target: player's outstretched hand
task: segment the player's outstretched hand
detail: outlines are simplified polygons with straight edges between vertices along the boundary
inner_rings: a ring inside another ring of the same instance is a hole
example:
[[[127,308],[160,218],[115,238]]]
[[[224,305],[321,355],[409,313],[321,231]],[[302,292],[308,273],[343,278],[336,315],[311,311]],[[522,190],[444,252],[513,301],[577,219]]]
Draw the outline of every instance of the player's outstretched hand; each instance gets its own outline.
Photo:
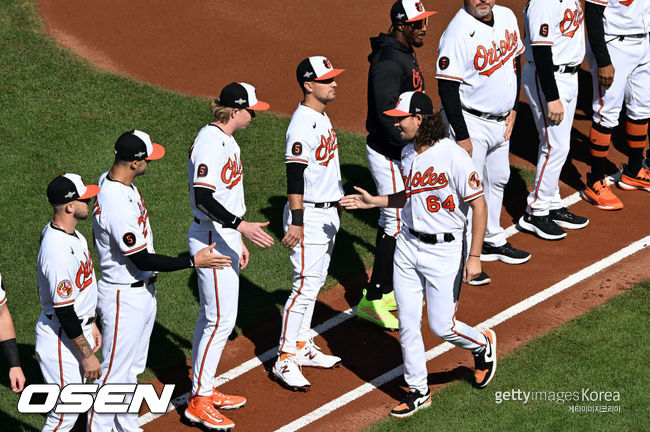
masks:
[[[470,157],[472,156],[473,146],[473,144],[470,138],[468,138],[463,140],[457,141],[457,144],[462,148],[468,153]]]
[[[102,344],[102,338],[101,333],[97,327],[95,323],[93,323],[92,336],[94,340],[94,345],[93,352],[95,353],[101,348]]]
[[[341,206],[348,210],[359,209],[368,209],[376,207],[376,205],[373,201],[374,196],[358,186],[354,186],[354,189],[361,193],[357,194],[347,195],[342,198],[339,202]]]
[[[292,249],[295,247],[302,237],[303,231],[303,226],[289,225],[287,232],[283,238],[281,242],[282,246],[288,249]]]
[[[19,393],[23,390],[26,380],[22,370],[20,366],[16,366],[9,369],[9,376],[10,384],[11,388],[14,393]]]
[[[548,112],[547,117],[551,124],[552,125],[557,125],[561,123],[563,119],[564,115],[564,108],[561,99],[556,99],[558,100],[551,101],[547,103],[547,108]]]
[[[463,281],[468,282],[474,280],[478,276],[479,276],[482,270],[481,266],[481,262],[479,258],[474,256],[470,256],[467,260],[464,267],[463,272]]]
[[[211,268],[222,269],[231,265],[231,257],[215,253],[211,250],[216,246],[216,243],[212,243],[211,245],[198,251],[194,256],[194,263],[195,267],[200,268]]]
[[[506,119],[505,118],[506,131],[504,135],[505,140],[509,140],[511,136],[514,126],[516,118],[517,112],[518,111],[512,110],[511,109],[510,113]]]
[[[240,270],[242,270],[248,265],[250,257],[250,254],[242,239],[242,254],[239,261],[239,266]]]
[[[615,74],[615,67],[611,64],[609,65],[598,69],[598,76],[599,84],[604,87],[609,88],[613,83],[614,78]]]
[[[84,377],[92,380],[100,378],[102,376],[102,372],[101,367],[99,361],[94,354],[82,359],[82,364],[84,372]]]
[[[267,247],[273,246],[274,242],[273,238],[269,234],[265,232],[262,228],[268,226],[269,222],[260,223],[258,222],[250,222],[242,221],[239,225],[237,229],[240,232],[250,241],[262,248]]]

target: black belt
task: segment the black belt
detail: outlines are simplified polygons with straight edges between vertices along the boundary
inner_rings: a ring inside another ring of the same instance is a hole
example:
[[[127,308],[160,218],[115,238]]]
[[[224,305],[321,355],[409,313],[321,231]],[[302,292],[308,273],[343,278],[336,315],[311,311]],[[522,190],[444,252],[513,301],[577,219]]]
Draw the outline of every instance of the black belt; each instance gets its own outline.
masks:
[[[331,202],[327,202],[311,203],[307,203],[305,204],[313,205],[313,207],[318,208],[329,208],[338,206],[338,201],[333,201]]]
[[[194,217],[194,222],[198,224],[202,223],[201,222],[198,218]]]
[[[91,324],[95,322],[96,321],[96,317],[95,316],[84,319],[79,319],[79,322],[82,326]],[[51,321],[54,316],[55,315],[50,314],[46,314],[46,317]]]
[[[574,74],[580,70],[580,65],[572,66],[565,65],[561,65],[559,66],[554,66],[553,70],[556,72],[563,73],[567,73]]]
[[[482,112],[477,110],[466,108],[461,108],[465,111],[475,116],[485,119],[491,120],[495,120],[500,122],[505,121],[509,114],[497,115]]]
[[[409,228],[409,232],[415,237],[421,241],[425,243],[431,244],[435,244],[439,243],[438,239],[438,235],[434,234],[429,234],[421,233]],[[444,233],[443,236],[444,242],[450,242],[455,240],[454,234],[449,233]]]
[[[145,284],[146,282],[146,285],[150,285],[156,282],[157,278],[157,275],[155,275],[149,278],[145,281],[144,280],[136,282],[131,284],[131,287],[143,287]]]
[[[647,37],[650,34],[646,33],[642,33],[642,34],[621,35],[613,35],[617,38],[622,41],[626,38],[634,38],[639,39]]]

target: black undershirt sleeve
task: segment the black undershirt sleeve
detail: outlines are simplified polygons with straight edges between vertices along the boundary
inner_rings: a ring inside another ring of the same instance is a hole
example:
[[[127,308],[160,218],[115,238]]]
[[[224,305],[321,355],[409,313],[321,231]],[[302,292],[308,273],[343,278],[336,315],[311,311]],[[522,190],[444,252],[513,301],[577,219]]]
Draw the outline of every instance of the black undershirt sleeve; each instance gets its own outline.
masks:
[[[446,117],[454,131],[456,141],[461,141],[470,137],[468,131],[466,123],[462,113],[462,109],[460,99],[460,83],[458,82],[444,79],[440,79],[438,82],[438,91]]]
[[[515,61],[515,65],[517,78],[516,97],[515,102],[513,108],[513,110],[517,111],[519,107],[519,102],[520,104],[519,98],[522,80],[522,70],[521,55],[520,55],[516,57]]]
[[[213,220],[228,228],[236,229],[243,220],[243,218],[238,217],[229,212],[225,207],[213,198],[211,190],[203,187],[194,187],[195,201],[197,208]]]
[[[545,96],[547,102],[555,101],[559,99],[559,94],[554,74],[554,67],[552,53],[552,48],[549,46],[532,46],[532,52],[541,88]]]
[[[145,250],[139,252],[128,256],[128,257],[139,270],[144,271],[150,271],[169,272],[194,267],[193,257],[173,257],[157,254],[152,254]]]
[[[72,304],[67,306],[55,308],[55,313],[67,337],[72,340],[83,334],[81,324]]]
[[[612,63],[606,46],[603,19],[606,6],[598,5],[587,1],[585,11],[585,18],[589,42],[599,68],[611,65]]]
[[[298,163],[286,163],[287,187],[287,194],[293,194],[304,195],[304,172],[307,166],[306,164]]]
[[[16,338],[12,338],[0,342],[0,351],[3,352],[8,364],[9,368],[16,367],[20,367],[20,362]]]

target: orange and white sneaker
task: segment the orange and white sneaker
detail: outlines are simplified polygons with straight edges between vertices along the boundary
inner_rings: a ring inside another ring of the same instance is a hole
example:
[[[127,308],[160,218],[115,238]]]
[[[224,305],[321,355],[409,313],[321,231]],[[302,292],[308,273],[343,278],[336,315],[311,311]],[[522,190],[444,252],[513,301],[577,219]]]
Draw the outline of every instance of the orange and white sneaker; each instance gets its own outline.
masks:
[[[618,210],[623,208],[623,204],[617,196],[612,192],[610,187],[607,184],[604,179],[593,183],[588,176],[587,183],[588,183],[584,190],[580,192],[582,198],[602,210]]]
[[[234,422],[222,415],[213,407],[212,396],[192,396],[186,409],[184,415],[190,422],[201,424],[208,429],[219,430],[229,430],[235,427]]]
[[[242,396],[231,395],[227,395],[219,391],[215,388],[213,388],[212,401],[213,404],[216,408],[228,410],[229,409],[234,409],[242,407],[246,404],[246,398]]]
[[[642,190],[650,192],[650,170],[649,170],[642,166],[637,174],[633,175],[628,171],[628,167],[625,165],[623,165],[623,170],[620,181],[619,180],[618,185],[621,189],[628,190]]]

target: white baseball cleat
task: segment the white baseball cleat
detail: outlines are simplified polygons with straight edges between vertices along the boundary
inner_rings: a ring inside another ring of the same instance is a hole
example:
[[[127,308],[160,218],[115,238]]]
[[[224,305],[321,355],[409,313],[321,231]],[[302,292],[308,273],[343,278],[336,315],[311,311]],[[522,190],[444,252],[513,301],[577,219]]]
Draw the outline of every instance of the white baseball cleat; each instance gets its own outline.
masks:
[[[311,340],[306,342],[305,346],[298,351],[295,358],[296,362],[301,366],[324,368],[328,369],[340,366],[341,358],[337,356],[329,355],[322,353],[317,345]]]
[[[294,391],[306,391],[310,389],[310,384],[303,375],[301,371],[301,366],[297,363],[295,355],[288,355],[283,359],[279,356],[272,370],[272,377],[283,386]]]

